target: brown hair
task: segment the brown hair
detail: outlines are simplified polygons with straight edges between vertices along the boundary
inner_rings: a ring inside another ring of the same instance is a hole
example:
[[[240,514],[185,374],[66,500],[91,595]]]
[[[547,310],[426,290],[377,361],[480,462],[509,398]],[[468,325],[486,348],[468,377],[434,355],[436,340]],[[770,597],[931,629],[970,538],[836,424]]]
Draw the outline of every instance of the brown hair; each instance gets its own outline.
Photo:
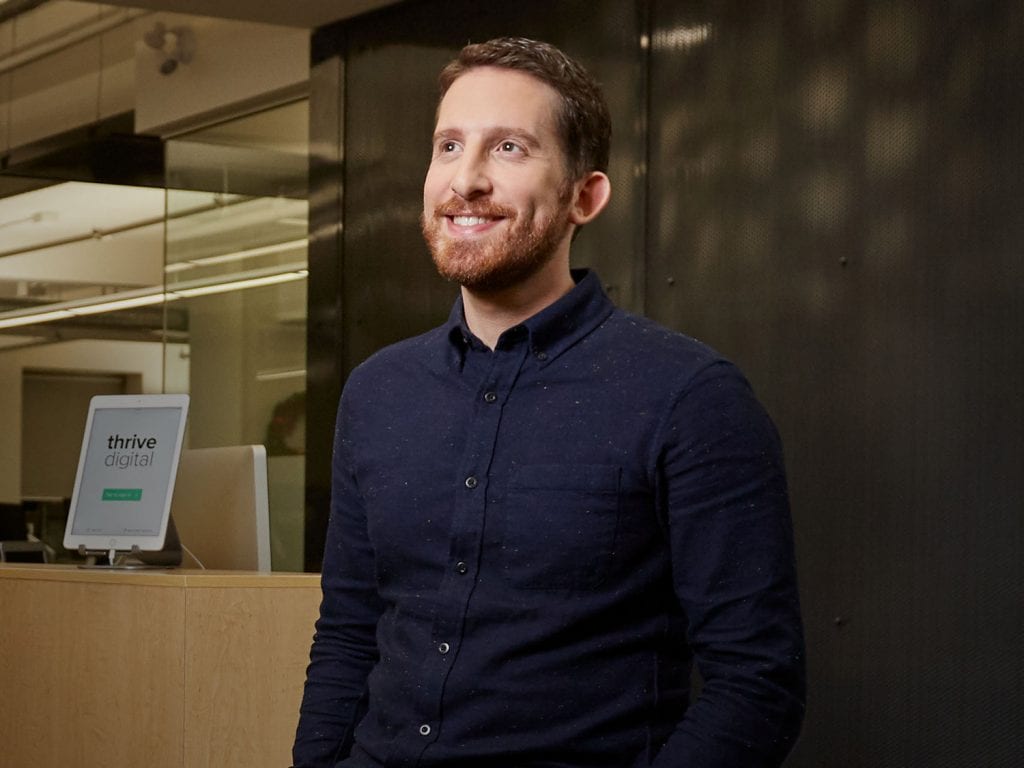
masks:
[[[575,181],[593,170],[607,172],[610,152],[611,125],[608,109],[599,85],[580,64],[550,44],[524,38],[506,37],[466,46],[441,72],[439,77],[440,95],[442,99],[456,79],[472,69],[487,66],[516,70],[529,74],[549,85],[557,92],[561,105],[556,118],[566,157],[568,173]]]

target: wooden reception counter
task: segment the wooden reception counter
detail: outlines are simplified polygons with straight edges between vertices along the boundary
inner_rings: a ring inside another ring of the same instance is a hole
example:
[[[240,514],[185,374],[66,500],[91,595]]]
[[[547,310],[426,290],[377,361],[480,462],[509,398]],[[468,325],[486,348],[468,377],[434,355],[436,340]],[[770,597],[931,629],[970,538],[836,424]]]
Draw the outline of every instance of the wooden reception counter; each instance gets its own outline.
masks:
[[[0,764],[14,768],[62,766],[145,765],[154,768],[282,768],[288,765],[309,648],[320,597],[318,574],[266,574],[178,570],[118,572],[38,565],[1,565],[0,580]]]

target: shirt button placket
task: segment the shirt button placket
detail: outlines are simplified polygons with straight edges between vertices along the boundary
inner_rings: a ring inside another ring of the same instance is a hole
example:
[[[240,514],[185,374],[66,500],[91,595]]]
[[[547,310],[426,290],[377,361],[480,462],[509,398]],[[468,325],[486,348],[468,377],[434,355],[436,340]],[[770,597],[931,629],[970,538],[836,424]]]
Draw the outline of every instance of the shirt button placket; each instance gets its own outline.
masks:
[[[435,665],[443,681],[455,660],[453,643],[437,640],[434,649],[437,653]],[[469,557],[474,557],[473,545],[467,541],[467,547],[458,553],[468,559],[454,560],[452,567],[457,577],[465,577],[471,570]],[[440,632],[441,637],[459,637],[459,622],[444,621],[435,623],[434,630]],[[461,580],[452,583],[452,597],[459,601],[468,594],[467,590],[471,589],[471,582]],[[463,484],[468,492],[474,492],[478,488],[482,491],[481,478],[470,472],[464,475]],[[498,389],[487,389],[477,394],[488,407],[499,402]],[[470,519],[475,516],[469,510],[474,509],[482,502],[479,497],[465,496],[462,502]],[[487,427],[500,412],[486,408],[486,416],[477,424],[487,433]],[[429,723],[423,723],[419,728],[419,736],[424,739],[434,738],[434,727]],[[469,468],[479,467],[480,453],[474,452],[467,456]],[[423,710],[423,715],[430,715],[430,708]]]

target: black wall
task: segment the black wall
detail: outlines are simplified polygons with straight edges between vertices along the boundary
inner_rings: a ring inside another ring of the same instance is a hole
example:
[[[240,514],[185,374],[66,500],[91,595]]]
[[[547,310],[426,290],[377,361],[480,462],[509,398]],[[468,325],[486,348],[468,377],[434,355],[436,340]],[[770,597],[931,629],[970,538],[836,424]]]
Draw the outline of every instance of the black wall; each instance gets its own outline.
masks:
[[[549,39],[584,61],[605,85],[615,120],[612,208],[574,246],[574,263],[596,267],[617,302],[709,342],[741,364],[777,421],[787,449],[809,651],[810,698],[805,730],[788,766],[1018,766],[1024,751],[1024,413],[1020,394],[1024,346],[1024,7],[1011,0],[746,2],[731,0],[485,4],[454,1],[407,3],[318,32],[314,41],[311,213],[308,562],[316,570],[323,545],[334,407],[345,374],[374,349],[443,321],[455,291],[435,276],[417,227],[436,96],[435,73],[462,44],[506,33]]]

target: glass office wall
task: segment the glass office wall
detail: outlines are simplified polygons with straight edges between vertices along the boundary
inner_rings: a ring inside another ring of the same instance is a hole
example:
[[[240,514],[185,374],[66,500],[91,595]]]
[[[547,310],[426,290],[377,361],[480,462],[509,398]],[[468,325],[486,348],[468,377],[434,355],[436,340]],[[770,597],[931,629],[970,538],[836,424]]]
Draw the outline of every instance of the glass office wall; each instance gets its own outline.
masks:
[[[187,444],[192,448],[240,444],[265,444],[268,454],[272,559],[274,570],[302,570],[302,516],[304,479],[307,202],[306,198],[308,103],[301,101],[206,128],[166,142],[166,240],[164,272],[169,311],[185,314],[187,328],[167,331],[171,341],[177,333],[188,339],[187,351],[168,345],[168,356],[188,354],[190,374],[188,388],[192,401]]]
[[[186,447],[263,444],[268,452],[273,567],[279,570],[303,570],[302,520],[305,430],[307,101],[300,101],[212,126],[165,143],[166,188],[3,175],[0,179],[0,392],[0,465],[0,504],[39,507],[31,522],[58,560],[66,557],[61,540],[89,396],[112,391],[132,393],[187,392],[193,396]]]
[[[33,535],[43,542],[52,561],[70,558],[62,543],[68,501],[72,492],[89,398],[98,394],[162,392],[166,386],[188,385],[188,359],[180,353],[179,314],[163,311],[163,274],[164,191],[159,188],[0,175],[0,519],[4,538],[22,539]],[[175,329],[169,347],[164,345],[164,328]]]

